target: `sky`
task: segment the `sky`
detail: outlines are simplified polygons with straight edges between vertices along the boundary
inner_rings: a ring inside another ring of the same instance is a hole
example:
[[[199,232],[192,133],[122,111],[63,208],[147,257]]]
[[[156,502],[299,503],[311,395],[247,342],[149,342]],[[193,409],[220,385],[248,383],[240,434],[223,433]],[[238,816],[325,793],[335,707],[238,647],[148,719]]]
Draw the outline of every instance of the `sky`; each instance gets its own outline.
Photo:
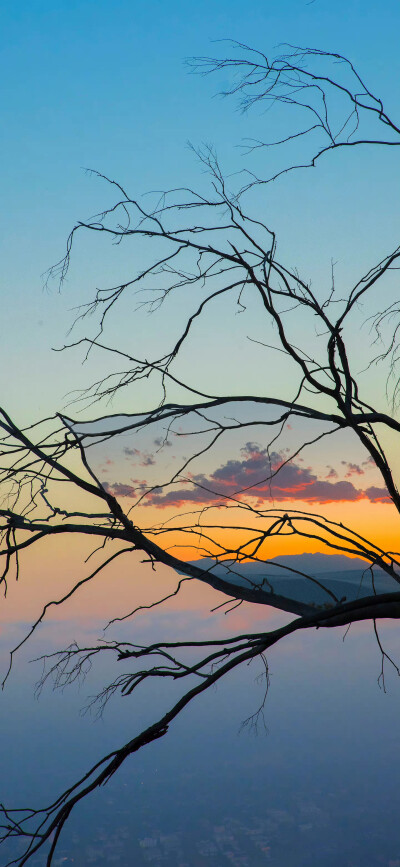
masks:
[[[201,1],[188,9],[187,4],[155,2],[32,2],[0,5],[2,91],[0,100],[4,129],[1,146],[3,170],[1,182],[2,308],[2,349],[6,362],[0,369],[3,405],[22,422],[66,406],[69,392],[106,371],[105,359],[93,355],[83,368],[80,351],[51,352],[65,343],[77,306],[90,298],[95,286],[106,285],[137,268],[144,250],[108,246],[89,239],[78,243],[69,276],[61,291],[55,281],[43,289],[44,273],[62,255],[67,234],[75,221],[93,214],[113,200],[109,187],[84,169],[98,170],[138,194],[181,184],[204,184],[201,169],[186,143],[212,143],[228,173],[243,166],[241,143],[246,136],[269,133],[274,119],[259,112],[242,116],[231,100],[222,100],[217,93],[229,84],[229,78],[200,77],[189,72],[184,60],[198,55],[225,53],[227,37],[272,52],[283,42],[321,47],[347,55],[395,113],[400,82],[397,38],[398,4],[388,1],[378,13],[374,2],[290,2],[279,4]],[[358,151],[356,164],[345,153],[321,163],[312,180],[302,172],[255,194],[250,201],[255,213],[271,216],[277,228],[282,254],[318,284],[328,287],[334,258],[338,284],[345,289],[396,243],[398,224],[394,191],[395,159],[391,152],[380,161],[375,153]],[[322,506],[331,517],[353,518],[355,502],[363,529],[379,526],[384,544],[396,548],[397,526],[389,514],[381,481],[364,463],[367,457],[339,438],[337,443],[310,453],[291,467],[297,484],[275,491],[275,503],[313,505]],[[183,361],[196,381],[212,381],[222,391],[229,375],[238,390],[266,390],[279,394],[288,370],[265,371],[263,349],[254,344],[242,353],[234,351],[244,333],[241,318],[232,316],[226,333],[220,328],[225,309],[216,305]],[[255,443],[252,453],[245,454],[246,442],[233,442],[229,456],[218,446],[208,461],[192,468],[195,479],[213,483],[224,476],[226,491],[238,490],[246,474],[254,485],[256,461],[265,462],[266,441],[254,430],[246,441]],[[176,329],[176,308],[150,321],[127,308],[111,322],[111,333],[118,343],[145,352],[148,338],[155,347]],[[140,456],[123,465],[105,466],[104,481],[126,495],[143,477]],[[378,402],[384,402],[384,378],[375,369],[360,375],[368,394],[372,390]],[[364,364],[370,340],[367,327],[350,346],[360,369]],[[256,309],[249,309],[244,332],[263,339]],[[169,495],[173,506],[191,500],[186,488],[177,488]],[[151,501],[155,521],[169,502],[157,492]],[[288,430],[282,449],[293,444]],[[116,461],[116,455],[103,453],[104,461]],[[277,446],[274,464],[284,454]],[[350,465],[360,468],[350,478]],[[229,363],[220,365],[221,354]]]
[[[400,98],[399,11],[398,0],[388,0],[378,8],[375,0],[290,0],[274,4],[259,0],[200,0],[196,3],[131,0],[0,0],[0,115],[2,119],[0,190],[1,399],[4,407],[22,424],[66,407],[69,393],[107,370],[105,360],[93,354],[83,367],[81,352],[52,353],[75,335],[67,335],[77,307],[89,299],[97,285],[107,285],[139,268],[142,252],[85,239],[77,244],[69,277],[60,291],[56,281],[44,286],[46,270],[62,257],[68,232],[77,220],[91,216],[114,201],[108,186],[85,170],[93,169],[121,182],[136,195],[185,184],[202,185],[205,179],[187,143],[213,143],[228,174],[243,166],[242,140],[249,135],[269,134],[272,121],[261,113],[243,116],[217,94],[230,80],[192,75],[183,61],[193,56],[226,53],[222,39],[237,39],[271,53],[282,42],[321,47],[350,57],[395,115]],[[346,786],[364,771],[372,801],[388,780],[393,783],[398,692],[396,684],[385,705],[375,683],[380,664],[374,639],[361,625],[350,632],[351,653],[338,636],[322,636],[322,630],[279,650],[275,658],[276,685],[270,716],[277,783],[317,766],[324,786],[325,758],[344,772]],[[398,171],[395,156],[359,151],[356,162],[344,154],[321,163],[311,182],[301,173],[251,197],[254,213],[273,218],[285,259],[311,277],[314,285],[329,287],[332,258],[342,291],[396,245],[398,236]],[[269,455],[259,429],[249,431],[243,440],[232,434],[229,451],[218,443],[212,455],[193,464],[191,482],[178,482],[169,493],[155,490],[141,510],[144,522],[164,522],[175,509],[209,505],[209,497],[201,498],[196,483],[231,495],[251,483],[254,500],[279,508],[318,508],[334,520],[357,524],[386,548],[398,547],[398,528],[380,479],[350,437],[340,437],[298,457],[278,477],[273,492],[263,481],[271,463],[275,468],[305,429],[286,429],[282,442]],[[95,731],[76,716],[79,694],[56,705],[50,696],[43,710],[28,706],[26,689],[33,689],[25,668],[29,648],[18,663],[0,740],[21,779],[9,781],[16,794],[35,785],[40,761],[41,786],[52,775],[42,763],[43,740],[49,739],[49,755],[62,757],[51,784],[60,788],[66,779],[65,755],[80,770],[86,758],[131,732],[131,705]],[[61,610],[54,605],[33,646],[39,653],[75,637],[99,635],[99,623],[174,590],[177,576],[161,566],[155,575],[134,555],[134,561],[119,561]],[[205,331],[194,335],[195,352],[182,360],[193,377],[223,389],[229,374],[238,390],[270,388],[279,395],[284,377],[277,368],[266,367],[263,349],[252,343],[243,354],[238,348],[243,335],[263,336],[256,310],[250,306],[245,324],[234,315],[224,336],[224,308],[218,306],[205,321]],[[20,582],[10,582],[6,604],[2,604],[0,649],[6,655],[49,599],[57,597],[87,572],[88,543],[61,539],[23,555]],[[208,613],[220,598],[209,588],[190,583],[148,622],[145,614],[136,617],[133,632],[142,641],[153,633],[211,636],[214,632],[274,627],[282,616],[263,606],[243,606],[229,616]],[[144,482],[160,469],[166,478],[185,453],[186,444],[178,438],[159,452],[160,430],[155,430],[152,441],[124,438],[111,452],[105,444],[94,456],[103,481],[130,506]],[[252,702],[259,699],[247,670],[232,691],[221,690],[211,752],[217,771],[219,750],[231,751],[258,767],[260,747],[236,749],[236,733],[253,685]],[[130,312],[111,321],[111,334],[122,345],[145,351],[147,340],[158,347],[177,326],[176,310],[152,321]],[[367,311],[362,311],[349,341],[365,391],[385,406],[384,378],[378,369],[362,373],[370,342],[368,328],[359,326]],[[194,732],[200,756],[207,747],[208,705],[203,715],[186,721],[159,761],[168,765],[184,744],[189,768]],[[27,721],[32,720],[38,749],[26,757]],[[139,412],[142,393],[125,409]],[[386,634],[390,648],[396,644],[389,624]],[[319,548],[310,541],[295,552]],[[389,298],[398,291],[394,282],[388,288]],[[281,550],[273,545],[268,554],[275,557]],[[331,785],[340,792],[340,779]]]
[[[394,108],[398,97],[397,2],[386,2],[378,13],[375,3],[290,0],[281,6],[259,2],[199,2],[189,8],[179,0],[172,5],[161,2],[49,2],[21,2],[0,4],[2,93],[0,99],[4,133],[2,139],[1,219],[3,324],[3,350],[14,373],[12,380],[2,368],[2,397],[20,413],[47,410],[49,404],[59,403],[80,377],[80,359],[69,352],[67,360],[48,351],[63,342],[72,318],[70,310],[86,298],[95,279],[120,273],[130,255],[112,249],[101,262],[101,275],[95,270],[92,246],[78,250],[71,277],[60,296],[56,283],[44,292],[42,274],[62,255],[67,234],[75,221],[98,211],[108,199],[106,187],[82,170],[91,167],[141,193],[199,179],[199,170],[186,143],[212,142],[228,169],[241,162],[237,145],[248,132],[248,119],[235,112],[233,104],[215,96],[226,81],[188,75],[184,58],[223,51],[213,40],[232,38],[272,51],[280,42],[315,45],[349,55]],[[366,158],[365,173],[354,177],[343,159],[344,183],[339,187],[333,171],[322,166],[317,185],[312,189],[300,179],[289,189],[285,183],[271,193],[267,204],[288,240],[294,260],[311,266],[328,281],[331,258],[340,256],[339,274],[355,273],[354,249],[369,250],[372,234],[379,254],[393,234],[393,206],[388,192],[392,181],[390,160],[373,171]],[[309,243],[316,207],[322,195],[328,195],[328,204],[319,220],[318,258]],[[305,229],[299,236],[299,216]],[[352,243],[347,238],[351,221]],[[295,203],[301,196],[301,210]]]

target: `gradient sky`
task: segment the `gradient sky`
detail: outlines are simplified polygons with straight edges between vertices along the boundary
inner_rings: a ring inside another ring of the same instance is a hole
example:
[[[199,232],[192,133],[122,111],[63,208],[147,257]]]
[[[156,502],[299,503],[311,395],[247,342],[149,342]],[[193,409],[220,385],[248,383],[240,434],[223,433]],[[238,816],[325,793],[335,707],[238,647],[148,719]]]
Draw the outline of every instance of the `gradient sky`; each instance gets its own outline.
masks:
[[[204,181],[187,143],[213,142],[227,173],[243,166],[243,154],[237,146],[245,136],[269,133],[268,117],[239,115],[233,102],[214,97],[230,80],[189,75],[183,62],[186,57],[226,51],[212,40],[233,38],[270,52],[283,41],[347,54],[394,114],[400,97],[399,0],[333,0],[289,0],[272,3],[265,0],[202,0],[189,4],[180,0],[0,0],[0,114],[2,121],[0,194],[1,402],[18,422],[25,423],[66,407],[66,393],[106,372],[105,361],[94,355],[82,370],[80,353],[51,354],[51,347],[63,345],[76,306],[90,298],[95,287],[117,281],[139,266],[129,248],[103,246],[89,239],[77,245],[70,275],[60,294],[55,283],[44,291],[42,274],[63,255],[66,236],[76,220],[92,216],[114,200],[108,188],[83,170],[90,167],[120,181],[134,194]],[[264,743],[276,762],[276,778],[292,786],[295,775],[320,777],[323,790],[338,776],[338,787],[367,779],[366,792],[371,794],[371,822],[377,822],[380,794],[396,788],[394,757],[398,740],[398,689],[384,697],[375,685],[381,662],[370,625],[354,625],[345,644],[335,629],[293,638],[272,654],[272,704],[267,717],[273,735]],[[174,591],[178,576],[161,565],[155,573],[139,554],[127,554],[62,607],[49,609],[46,623],[17,658],[6,692],[1,734],[3,778],[16,802],[41,789],[61,788],[76,770],[126,736],[155,709],[152,701],[134,706],[121,701],[96,730],[75,714],[85,699],[67,690],[64,696],[49,694],[43,707],[27,703],[26,681],[37,677],[25,659],[75,640],[93,640],[104,622]],[[332,258],[337,264],[337,280],[343,290],[398,243],[398,170],[395,155],[358,152],[356,161],[341,153],[321,164],[311,180],[302,174],[253,195],[252,208],[271,219],[280,233],[282,254],[317,285],[329,286]],[[305,452],[286,477],[287,491],[302,484],[305,498],[300,507],[316,506],[309,494],[318,490],[317,507],[332,519],[354,524],[388,548],[398,548],[398,527],[382,497],[358,493],[383,486],[349,438],[339,437],[336,445]],[[260,687],[253,682],[258,670],[246,670],[210,696],[198,718],[189,713],[160,751],[144,753],[144,777],[159,755],[161,768],[178,759],[187,771],[200,756],[204,774],[221,769],[218,756],[243,757],[243,779],[249,779],[245,748],[235,738],[239,723],[260,701]],[[47,601],[58,598],[99,562],[100,555],[84,563],[93,546],[81,539],[53,538],[22,554],[20,582],[9,581],[8,599],[2,606],[0,634],[1,673],[7,668],[9,648],[20,641]],[[223,598],[199,582],[186,582],[179,597],[122,625],[122,635],[146,643],[153,635],[199,637],[282,624],[287,616],[267,607],[244,604],[227,617],[220,611],[209,613]],[[261,390],[266,385],[278,394],[284,377],[265,369],[263,349],[248,345],[245,357],[237,351],[241,316],[223,339],[220,324],[224,311],[217,307],[206,321],[207,331],[194,345],[203,359],[184,357],[189,372],[222,388],[225,374],[217,364],[222,354],[238,391]],[[265,474],[265,443],[257,431],[232,441],[229,455],[222,447],[192,471],[228,487],[258,468]],[[153,444],[126,440],[122,446],[139,450],[135,455],[104,449],[95,457],[105,481],[133,486],[154,468],[145,462]],[[114,321],[113,339],[142,350],[145,319]],[[350,342],[359,370],[364,366],[369,342],[368,330],[355,330]],[[264,777],[262,798],[267,799],[274,782],[257,741],[249,750]],[[151,322],[153,346],[174,326],[173,312]],[[373,369],[363,381],[374,399],[384,403],[383,378]],[[142,511],[145,522],[164,520],[168,512],[156,498]],[[249,309],[245,332],[262,339],[255,310]],[[397,658],[391,623],[385,628],[385,647]],[[348,497],[334,497],[330,486],[345,482]],[[175,801],[175,775],[170,773],[169,801]],[[283,447],[292,447],[294,434],[287,431]],[[363,800],[345,792],[345,803]],[[290,501],[278,499],[276,506],[289,509]],[[332,492],[332,502],[324,502],[325,491]],[[246,439],[258,445],[246,452]],[[295,552],[316,547],[303,544]],[[281,553],[276,544],[269,556]],[[215,701],[221,710],[212,716]]]
[[[73,316],[70,310],[89,298],[95,287],[117,279],[133,267],[130,249],[108,248],[105,254],[91,241],[78,245],[70,276],[60,295],[55,284],[43,292],[42,273],[62,255],[66,236],[76,219],[88,217],[112,201],[108,188],[82,170],[88,166],[119,180],[134,194],[181,184],[203,183],[201,172],[186,143],[213,142],[227,172],[242,166],[243,155],[236,145],[247,135],[265,134],[270,119],[257,115],[242,117],[230,100],[223,101],[214,95],[230,81],[225,78],[203,78],[189,74],[182,61],[189,56],[224,53],[225,47],[211,41],[230,37],[271,52],[281,42],[315,46],[347,55],[394,112],[398,104],[400,73],[398,46],[399,5],[393,0],[378,10],[375,2],[340,2],[288,0],[285,4],[267,4],[264,0],[185,3],[139,2],[124,0],[89,2],[22,1],[14,4],[0,3],[1,114],[3,123],[0,232],[2,259],[2,365],[0,372],[3,405],[21,422],[65,406],[65,393],[105,370],[103,361],[94,357],[82,373],[79,354],[50,354],[50,347],[62,345]],[[397,166],[392,153],[380,161],[376,152],[358,152],[356,164],[344,154],[322,163],[311,181],[303,174],[254,195],[251,206],[271,216],[282,238],[281,249],[291,265],[299,265],[314,281],[329,285],[332,257],[337,263],[337,279],[344,289],[394,246],[399,232],[393,183]],[[251,350],[246,361],[233,352],[237,332],[231,331],[224,348],[239,389],[247,391],[250,374],[257,389],[263,386],[264,371],[259,348]],[[209,318],[207,344],[202,343],[202,376],[215,375],[216,359],[221,355],[219,315]],[[343,454],[339,445],[323,462],[337,468],[341,461],[363,461],[364,455]],[[387,506],[362,503],[364,525],[373,526]],[[122,341],[141,339],[128,318],[113,335]],[[382,381],[375,371],[369,374],[368,385],[382,401]],[[154,344],[172,321],[168,317],[152,327]],[[353,346],[362,361],[369,335],[366,330]],[[212,475],[224,462],[219,452],[202,471]],[[250,310],[251,325],[257,337],[257,319]],[[350,512],[351,502],[343,501],[340,511]],[[394,547],[395,525],[391,524],[390,539]],[[279,376],[273,386],[279,391]]]
[[[94,275],[90,256],[80,250],[72,276],[60,298],[54,285],[51,294],[43,293],[41,275],[62,254],[65,237],[76,219],[90,215],[103,206],[108,194],[103,185],[82,173],[82,167],[92,167],[120,180],[135,192],[161,188],[199,177],[199,172],[185,142],[213,141],[225,166],[237,165],[241,158],[235,146],[248,131],[248,121],[235,113],[233,103],[212,98],[227,81],[189,76],[183,65],[184,57],[221,51],[210,41],[228,37],[270,50],[283,41],[313,45],[350,55],[375,88],[384,94],[389,107],[397,105],[400,76],[398,45],[399,3],[390,0],[378,10],[375,2],[339,2],[290,0],[282,5],[256,0],[246,5],[238,0],[196,3],[134,2],[126,0],[87,2],[24,0],[0,4],[2,163],[0,232],[2,248],[3,350],[15,374],[11,381],[2,367],[2,395],[11,407],[46,410],[75,383],[79,371],[77,359],[53,356],[49,365],[49,348],[62,342],[70,317],[67,311],[81,300]],[[279,227],[283,227],[295,261],[310,263],[328,277],[331,257],[341,253],[344,280],[346,270],[355,271],[351,250],[356,242],[365,252],[370,246],[372,232],[378,253],[386,252],[393,235],[393,209],[388,194],[391,164],[372,171],[367,159],[368,178],[358,175],[354,181],[357,191],[356,213],[350,214],[354,242],[349,245],[346,215],[355,191],[346,184],[333,196],[338,181],[331,162],[327,174],[322,167],[318,189],[307,190],[301,211],[303,225],[312,222],[321,192],[331,196],[329,213],[319,220],[319,262],[303,236],[297,244],[299,212],[294,206],[295,194],[284,185],[271,193],[270,206]],[[120,254],[103,265],[103,276],[118,273]],[[354,171],[341,162],[345,180]],[[30,374],[27,388],[26,367],[28,357]]]
[[[0,193],[1,403],[22,424],[66,407],[66,393],[107,372],[105,362],[94,354],[83,370],[81,353],[51,354],[51,347],[63,345],[77,305],[91,298],[94,288],[121,279],[139,265],[129,248],[103,247],[89,239],[77,246],[70,275],[60,294],[55,283],[44,291],[42,274],[63,254],[66,236],[76,220],[92,215],[113,201],[108,188],[82,170],[88,166],[119,180],[134,193],[204,181],[187,143],[213,142],[228,172],[242,165],[241,138],[268,130],[264,116],[244,117],[234,111],[234,103],[213,97],[229,81],[189,75],[183,64],[184,57],[225,51],[210,40],[230,37],[270,51],[283,41],[316,46],[348,55],[394,111],[400,98],[399,0],[387,0],[379,10],[376,0],[290,0],[274,4],[261,0],[199,0],[195,3],[161,0],[0,0],[0,115],[2,120]],[[367,805],[372,825],[379,825],[379,815],[394,792],[383,828],[395,802],[399,695],[390,666],[387,677],[393,693],[385,697],[376,686],[381,661],[370,625],[355,624],[344,645],[336,629],[293,637],[271,654],[272,691],[267,708],[268,739],[236,738],[241,720],[258,707],[263,688],[255,680],[260,667],[246,668],[186,714],[167,737],[116,778],[115,808],[109,806],[110,788],[100,794],[109,822],[122,801],[142,805],[142,779],[157,782],[152,804],[156,813],[162,803],[177,804],[176,768],[214,791],[214,774],[227,784],[223,804],[239,799],[254,779],[262,780],[261,803],[272,803],[279,786],[301,791],[303,801],[316,782],[323,792],[335,792],[345,806]],[[61,607],[52,606],[42,627],[15,658],[15,667],[5,690],[0,732],[3,802],[19,804],[58,793],[93,760],[127,738],[167,700],[163,690],[140,695],[138,704],[117,699],[99,727],[76,713],[110,673],[102,664],[82,692],[46,693],[41,703],[29,701],[41,665],[27,666],[27,660],[72,641],[94,641],[105,622],[175,591],[177,575],[162,565],[154,572],[139,554],[128,553]],[[301,175],[252,197],[256,214],[270,214],[280,234],[283,255],[318,285],[329,286],[332,257],[337,263],[337,278],[343,290],[398,243],[398,215],[393,179],[399,171],[392,153],[379,162],[376,154],[359,153],[356,162],[341,156],[321,164],[311,183]],[[297,460],[283,479],[287,491],[298,490],[293,506],[319,508],[332,519],[359,525],[388,548],[398,548],[398,533],[391,506],[364,492],[383,485],[346,434]],[[98,564],[103,552],[85,562],[94,545],[67,537],[47,540],[22,553],[20,581],[9,580],[7,600],[0,607],[0,673],[6,672],[9,649],[20,642],[49,599],[57,599]],[[199,582],[186,582],[180,595],[105,634],[143,643],[158,638],[204,638],[281,625],[288,616],[269,607],[244,604],[227,617],[221,609],[209,614],[223,597]],[[238,391],[281,389],[284,377],[266,368],[262,347],[247,344],[245,356],[237,351],[243,322],[233,316],[229,333],[223,338],[220,325],[225,312],[217,307],[206,321],[206,333],[194,340],[196,352],[182,359],[190,373],[223,389],[227,377],[218,363],[221,353]],[[194,466],[192,472],[227,488],[265,471],[265,443],[259,429],[229,440],[229,451],[219,445],[212,456]],[[105,481],[134,487],[153,470],[153,442],[126,438],[110,452],[106,446],[94,457]],[[141,352],[149,320],[128,317],[114,322],[113,338]],[[350,346],[363,368],[369,343],[368,330],[354,331]],[[151,322],[153,347],[174,327],[173,312]],[[164,521],[169,512],[156,497],[142,512],[145,522]],[[363,377],[370,395],[383,402],[382,375],[376,370]],[[182,456],[182,447],[156,454],[165,475]],[[199,786],[191,784],[183,819],[190,825]],[[244,332],[262,339],[256,312],[250,308]],[[94,799],[82,815],[89,829],[100,822]],[[398,659],[391,623],[384,630],[385,649]],[[394,822],[385,848],[397,858]],[[297,430],[287,430],[280,448],[293,447]],[[81,507],[82,494],[71,491],[67,504]],[[158,785],[157,768],[171,783]],[[290,508],[278,491],[277,507]],[[292,553],[316,547],[303,544]],[[227,762],[237,777],[227,777]],[[342,852],[341,828],[336,836]],[[281,553],[277,544],[268,555]]]

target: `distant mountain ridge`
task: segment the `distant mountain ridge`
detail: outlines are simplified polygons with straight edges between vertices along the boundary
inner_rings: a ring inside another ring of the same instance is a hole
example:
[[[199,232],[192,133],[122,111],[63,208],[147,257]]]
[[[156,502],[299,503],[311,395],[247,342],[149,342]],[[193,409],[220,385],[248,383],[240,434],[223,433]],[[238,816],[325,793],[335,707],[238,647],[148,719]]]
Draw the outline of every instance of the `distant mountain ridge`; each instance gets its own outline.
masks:
[[[338,554],[327,555],[322,553],[304,553],[300,555],[284,555],[272,558],[272,562],[274,562],[304,571],[316,576],[321,572],[332,572],[347,571],[357,569],[365,569],[369,567],[368,562],[358,558],[353,558]]]
[[[353,558],[338,554],[328,555],[321,553],[304,553],[297,555],[283,555],[272,558],[265,563],[259,562],[245,561],[240,564],[235,564],[235,568],[260,570],[264,571],[269,569],[274,570],[273,563],[277,564],[276,574],[284,575],[284,571],[280,567],[288,567],[288,572],[285,574],[292,574],[289,569],[296,569],[300,571],[308,573],[314,577],[318,577],[322,573],[335,573],[365,570],[369,568],[369,563],[359,558]],[[193,564],[202,565],[207,568],[214,562],[212,558],[204,558],[196,561],[191,561]],[[220,564],[226,563],[233,564],[233,560],[227,559]]]
[[[266,593],[278,595],[294,601],[316,606],[332,605],[336,601],[351,600],[372,595],[400,591],[400,585],[382,570],[375,568],[372,576],[367,562],[357,558],[352,558],[337,554],[330,555],[305,553],[300,555],[283,555],[272,559],[266,563],[256,562],[248,562],[236,563],[232,560],[227,560],[216,565],[211,557],[191,562],[209,570],[218,577],[238,586],[262,586]],[[316,579],[317,583],[304,576],[291,571],[291,569],[299,570]]]

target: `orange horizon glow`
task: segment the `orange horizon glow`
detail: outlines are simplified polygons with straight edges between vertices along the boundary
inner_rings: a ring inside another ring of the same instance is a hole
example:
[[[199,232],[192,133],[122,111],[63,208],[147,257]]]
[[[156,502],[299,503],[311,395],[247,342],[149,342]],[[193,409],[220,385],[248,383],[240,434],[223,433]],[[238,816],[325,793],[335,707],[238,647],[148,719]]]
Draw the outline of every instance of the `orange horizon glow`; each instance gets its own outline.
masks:
[[[98,543],[95,539],[74,534],[41,540],[21,554],[21,572],[18,584],[9,576],[7,598],[1,601],[1,621],[6,622],[31,622],[37,618],[46,602],[60,598],[79,580],[85,577],[118,546],[110,542],[106,548],[84,563]],[[150,563],[141,563],[147,556],[137,552],[122,555],[87,585],[83,586],[71,600],[61,606],[50,606],[46,619],[57,620],[91,617],[108,619],[161,598],[174,590],[179,578],[173,569],[160,565],[153,571]],[[325,505],[321,512],[326,518],[350,527],[387,552],[396,552],[399,548],[399,516],[393,505],[378,503],[374,504],[365,499],[354,502],[336,502]],[[177,558],[187,561],[194,561],[210,555],[201,538],[201,527],[197,537],[189,536],[186,545],[181,533],[172,525],[166,536],[151,532],[151,522],[155,528],[160,524],[160,510],[152,506],[134,513],[135,523],[140,525],[139,516],[146,520],[147,535]],[[258,559],[269,560],[281,555],[298,555],[306,553],[341,554],[340,549],[329,548],[317,540],[300,536],[278,536],[268,538],[258,553]],[[182,611],[204,609],[204,604],[210,608],[224,598],[199,581],[190,581],[190,589],[166,603],[166,607]],[[224,539],[225,547],[234,550],[244,541],[243,530],[231,530],[222,528],[214,530],[215,541]],[[298,502],[286,504],[311,512],[310,504]],[[121,498],[122,507],[129,511],[129,500]],[[189,524],[189,516],[181,515],[182,523]],[[191,514],[193,527],[200,516]],[[254,533],[258,525],[262,527],[264,521],[256,521]],[[363,556],[355,551],[353,556]]]

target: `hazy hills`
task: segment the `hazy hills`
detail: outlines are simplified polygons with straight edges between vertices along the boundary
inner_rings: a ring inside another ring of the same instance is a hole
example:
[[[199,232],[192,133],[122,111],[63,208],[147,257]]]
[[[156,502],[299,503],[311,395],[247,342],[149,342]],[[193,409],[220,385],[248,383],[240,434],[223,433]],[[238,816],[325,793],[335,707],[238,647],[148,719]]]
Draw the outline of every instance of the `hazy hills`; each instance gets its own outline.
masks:
[[[334,604],[334,600],[329,593],[333,593],[338,602],[342,600],[350,601],[354,599],[376,594],[400,591],[400,584],[381,570],[375,568],[372,576],[367,563],[361,560],[340,555],[307,554],[276,557],[266,563],[255,563],[247,562],[240,564],[229,561],[215,565],[211,557],[196,561],[196,565],[206,568],[219,577],[239,586],[263,586],[266,592],[279,595],[296,601],[314,605]],[[307,575],[298,574],[290,570],[297,570]]]

